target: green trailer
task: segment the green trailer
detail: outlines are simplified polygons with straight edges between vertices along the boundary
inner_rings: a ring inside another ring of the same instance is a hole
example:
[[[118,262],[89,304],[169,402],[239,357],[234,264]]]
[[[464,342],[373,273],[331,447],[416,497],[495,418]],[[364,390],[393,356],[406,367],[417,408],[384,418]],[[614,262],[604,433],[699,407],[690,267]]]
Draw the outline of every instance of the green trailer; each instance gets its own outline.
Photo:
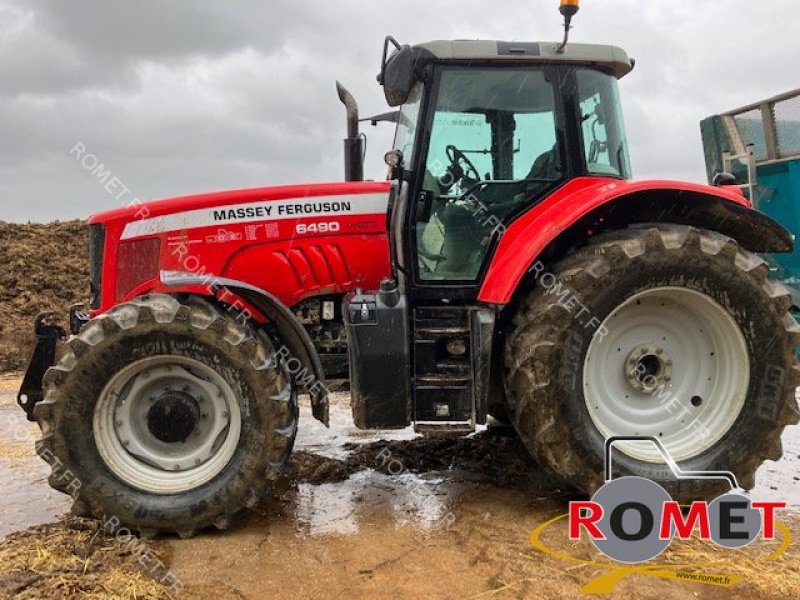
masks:
[[[779,222],[796,236],[800,236],[800,88],[790,92],[725,113],[708,117],[701,122],[701,128],[707,173],[710,183],[720,173],[731,173],[757,208]],[[767,257],[773,268],[773,276],[788,286],[792,292],[796,317],[800,315],[800,243],[792,253],[771,255]]]

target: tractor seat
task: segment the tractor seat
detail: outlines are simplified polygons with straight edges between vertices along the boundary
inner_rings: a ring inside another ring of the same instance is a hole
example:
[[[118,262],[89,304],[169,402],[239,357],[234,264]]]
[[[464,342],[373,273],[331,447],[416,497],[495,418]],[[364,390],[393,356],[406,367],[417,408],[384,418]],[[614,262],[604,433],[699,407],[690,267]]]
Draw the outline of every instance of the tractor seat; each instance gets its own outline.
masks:
[[[536,158],[529,172],[525,179],[541,179],[556,180],[560,178],[562,169],[561,168],[560,160],[556,146],[554,145],[551,150],[545,152]]]

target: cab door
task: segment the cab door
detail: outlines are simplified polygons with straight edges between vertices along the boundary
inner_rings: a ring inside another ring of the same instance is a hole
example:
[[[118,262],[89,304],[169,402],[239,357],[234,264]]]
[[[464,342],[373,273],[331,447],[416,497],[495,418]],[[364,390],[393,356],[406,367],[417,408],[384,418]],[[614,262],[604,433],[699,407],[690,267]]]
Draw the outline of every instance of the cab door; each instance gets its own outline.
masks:
[[[442,288],[448,288],[448,298],[473,300],[482,279],[484,269],[497,241],[510,221],[565,180],[568,172],[564,157],[563,115],[558,102],[557,70],[546,67],[466,67],[441,65],[434,69],[430,97],[421,119],[415,161],[414,177],[409,189],[405,265],[411,290],[416,297],[441,297]]]

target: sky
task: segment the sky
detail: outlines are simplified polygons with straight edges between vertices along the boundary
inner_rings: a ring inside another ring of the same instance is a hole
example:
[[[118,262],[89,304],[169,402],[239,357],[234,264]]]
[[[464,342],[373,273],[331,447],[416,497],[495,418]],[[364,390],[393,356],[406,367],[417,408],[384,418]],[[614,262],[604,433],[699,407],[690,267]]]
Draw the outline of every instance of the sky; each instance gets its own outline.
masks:
[[[376,81],[384,35],[391,34],[404,44],[439,39],[559,40],[562,26],[556,0],[406,0],[400,3],[360,0],[315,1],[213,0],[0,0],[0,220],[20,222],[80,218],[130,202],[208,191],[343,179],[344,110],[334,92],[337,78],[355,94],[363,116],[386,111],[385,99]],[[636,69],[620,82],[634,174],[638,178],[706,179],[698,124],[702,118],[800,87],[797,66],[800,5],[796,0],[584,0],[573,23],[572,42],[619,44],[636,60]],[[392,147],[393,126],[385,123],[373,128],[367,124],[367,178],[384,179],[383,154]],[[78,143],[121,183],[109,191],[76,159]]]

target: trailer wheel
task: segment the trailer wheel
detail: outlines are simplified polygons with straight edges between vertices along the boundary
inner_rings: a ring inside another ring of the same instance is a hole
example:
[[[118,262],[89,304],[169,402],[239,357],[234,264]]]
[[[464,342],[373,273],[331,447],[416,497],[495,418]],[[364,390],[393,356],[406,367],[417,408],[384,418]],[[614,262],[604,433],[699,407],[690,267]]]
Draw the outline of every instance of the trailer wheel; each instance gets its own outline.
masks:
[[[524,443],[541,465],[569,478],[580,491],[590,494],[603,484],[604,440],[614,434],[658,437],[683,469],[733,471],[742,487],[752,488],[756,470],[765,459],[777,460],[782,456],[781,434],[785,426],[797,422],[795,349],[800,343],[800,330],[788,311],[792,301],[786,288],[769,280],[766,262],[724,235],[691,227],[660,224],[638,226],[601,235],[548,270],[537,264],[537,284],[514,318],[514,327],[506,342],[507,391],[515,425]],[[615,476],[638,475],[660,482],[679,501],[710,497],[726,489],[720,480],[676,480],[653,445],[647,442],[626,442],[615,445]]]
[[[68,353],[44,377],[45,398],[34,411],[44,436],[37,442],[37,453],[51,465],[50,486],[74,497],[73,513],[109,519],[116,525],[147,532],[177,532],[184,538],[211,524],[223,530],[239,510],[259,504],[282,471],[291,452],[297,428],[298,410],[295,389],[266,336],[196,297],[183,303],[168,295],[141,296],[90,322],[79,335],[70,339]]]

